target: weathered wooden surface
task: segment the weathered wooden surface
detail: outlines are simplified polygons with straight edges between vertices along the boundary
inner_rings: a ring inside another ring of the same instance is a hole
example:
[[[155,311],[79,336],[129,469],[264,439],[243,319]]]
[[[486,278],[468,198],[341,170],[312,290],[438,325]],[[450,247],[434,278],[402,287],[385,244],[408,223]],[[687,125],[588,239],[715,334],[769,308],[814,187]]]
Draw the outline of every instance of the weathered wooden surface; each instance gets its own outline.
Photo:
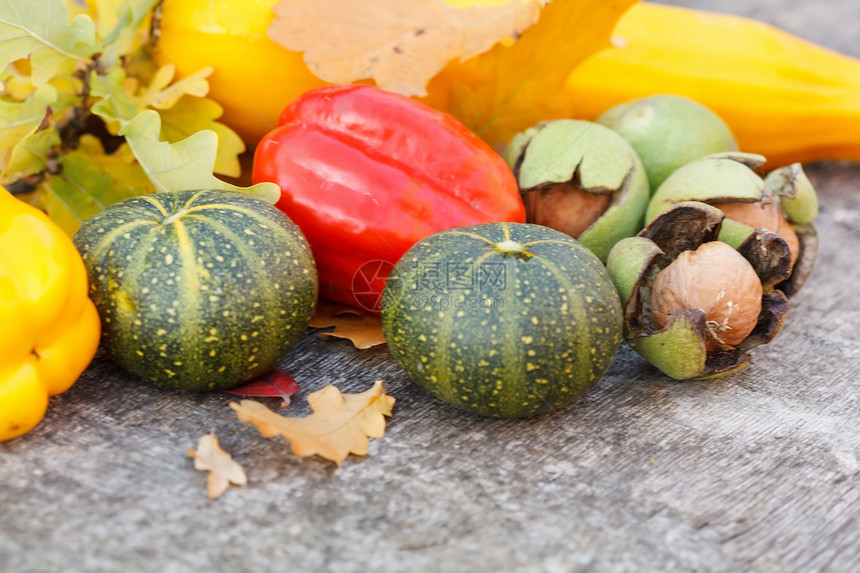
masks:
[[[303,386],[290,411],[304,415],[306,394],[331,382],[350,392],[366,389],[375,379],[384,379],[398,402],[385,439],[373,441],[369,458],[348,460],[340,469],[319,459],[297,460],[282,441],[264,439],[234,418],[228,394],[190,395],[133,382],[100,356],[77,384],[52,402],[44,423],[23,438],[0,445],[0,571],[419,571],[740,571],[860,571],[860,335],[857,293],[860,273],[860,164],[829,163],[810,166],[809,173],[821,196],[821,253],[816,269],[777,340],[754,351],[754,365],[744,373],[721,381],[681,383],[667,379],[624,348],[607,376],[581,401],[561,411],[528,420],[492,421],[456,411],[411,385],[385,348],[357,352],[346,342],[322,341],[310,335],[281,363]],[[689,2],[707,8],[739,9],[860,57],[860,7],[852,0],[823,2]],[[216,429],[223,445],[248,470],[249,484],[211,503],[204,494],[205,475],[194,470],[186,452],[208,430]]]

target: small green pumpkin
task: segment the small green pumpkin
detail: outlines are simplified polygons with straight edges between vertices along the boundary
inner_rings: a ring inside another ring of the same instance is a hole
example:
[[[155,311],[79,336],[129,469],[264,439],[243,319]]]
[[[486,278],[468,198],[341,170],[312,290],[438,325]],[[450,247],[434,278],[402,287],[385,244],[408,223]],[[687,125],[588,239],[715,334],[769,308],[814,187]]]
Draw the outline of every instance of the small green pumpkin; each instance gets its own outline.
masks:
[[[309,246],[298,227],[280,211],[262,199],[235,192],[215,190],[198,190],[133,197],[112,206],[90,218],[73,237],[88,270],[91,296],[102,318],[103,346],[114,360],[134,374],[164,385],[196,391],[228,388],[266,372],[300,339],[309,322],[317,300],[317,274]]]
[[[513,223],[492,223],[439,232],[418,242],[401,258],[387,283],[382,304],[382,325],[392,354],[415,382],[450,404],[481,414],[497,417],[524,417],[559,407],[584,394],[608,369],[621,342],[622,316],[619,297],[605,268],[594,254],[568,235],[542,226]]]

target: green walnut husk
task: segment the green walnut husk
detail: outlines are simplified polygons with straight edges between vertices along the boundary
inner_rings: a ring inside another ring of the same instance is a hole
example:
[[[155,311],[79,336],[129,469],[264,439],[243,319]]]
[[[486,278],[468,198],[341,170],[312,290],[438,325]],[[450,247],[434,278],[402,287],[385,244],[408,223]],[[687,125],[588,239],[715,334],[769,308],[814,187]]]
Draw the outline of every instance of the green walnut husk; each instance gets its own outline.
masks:
[[[720,377],[743,369],[750,364],[749,350],[772,340],[780,330],[789,308],[789,301],[783,292],[773,287],[789,276],[790,257],[784,241],[775,234],[764,229],[755,230],[736,250],[751,264],[762,284],[762,308],[754,328],[746,338],[734,347],[708,352],[707,347],[707,326],[704,310],[695,308],[681,309],[673,313],[669,323],[662,328],[656,327],[651,310],[651,291],[657,275],[685,251],[694,251],[701,245],[718,239],[724,217],[718,208],[699,202],[682,202],[663,212],[636,236],[622,240],[613,248],[608,259],[607,268],[619,293],[624,311],[624,338],[633,349],[670,377],[680,380]]]
[[[710,154],[737,150],[738,146],[733,134],[724,121],[710,109],[689,98],[673,95],[656,95],[622,103],[604,112],[596,121],[614,130],[624,137],[637,152],[646,170],[652,192],[657,189],[670,174],[683,165]]]
[[[633,236],[642,228],[644,214],[650,195],[645,169],[633,148],[617,133],[597,123],[577,120],[561,119],[540,123],[515,136],[506,150],[505,158],[516,175],[526,208],[528,222],[542,225],[561,231],[577,239],[604,262],[613,245],[623,238]]]
[[[818,235],[812,224],[818,213],[818,203],[814,189],[798,163],[776,169],[763,179],[754,170],[762,166],[766,158],[756,154],[736,152],[713,154],[690,163],[676,170],[655,192],[646,211],[646,223],[653,220],[663,212],[682,201],[698,201],[717,206],[736,203],[774,203],[782,212],[789,226],[797,237],[799,248],[796,260],[787,279],[776,287],[790,297],[798,292],[811,273],[818,252]],[[730,214],[723,222],[719,240],[737,248],[753,234],[756,228],[748,224],[734,220]],[[769,229],[778,233],[779,229]]]

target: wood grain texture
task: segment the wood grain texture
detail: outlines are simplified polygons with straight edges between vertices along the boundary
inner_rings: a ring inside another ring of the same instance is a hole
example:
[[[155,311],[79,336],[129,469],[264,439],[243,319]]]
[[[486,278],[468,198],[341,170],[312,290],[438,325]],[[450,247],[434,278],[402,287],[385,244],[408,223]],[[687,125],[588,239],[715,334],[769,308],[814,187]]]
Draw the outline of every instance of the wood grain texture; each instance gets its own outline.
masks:
[[[753,366],[739,375],[712,382],[674,382],[623,347],[609,372],[582,400],[560,411],[525,420],[490,420],[452,409],[410,383],[384,347],[358,351],[348,341],[322,340],[310,334],[280,363],[303,387],[289,408],[293,416],[307,414],[306,395],[332,382],[345,391],[361,391],[382,378],[397,401],[386,438],[372,441],[368,458],[347,460],[340,468],[319,459],[297,459],[282,440],[266,440],[238,422],[227,404],[236,398],[223,392],[201,395],[168,390],[132,380],[100,354],[73,389],[53,399],[44,423],[25,437],[0,445],[0,571],[240,571],[594,571],[851,571],[860,569],[860,309],[855,299],[860,278],[860,163],[820,163],[807,168],[821,198],[821,252],[813,276],[798,295],[783,331],[772,344],[753,350]],[[860,7],[854,2],[755,2],[755,16],[777,16],[784,27],[802,26],[808,9],[818,10],[818,41],[860,53],[855,34],[843,37],[839,22],[860,22]],[[205,475],[194,470],[185,452],[213,428],[225,450],[247,469],[249,483],[212,502],[205,495]],[[746,1],[724,4],[751,12]],[[716,2],[695,2],[714,9]]]

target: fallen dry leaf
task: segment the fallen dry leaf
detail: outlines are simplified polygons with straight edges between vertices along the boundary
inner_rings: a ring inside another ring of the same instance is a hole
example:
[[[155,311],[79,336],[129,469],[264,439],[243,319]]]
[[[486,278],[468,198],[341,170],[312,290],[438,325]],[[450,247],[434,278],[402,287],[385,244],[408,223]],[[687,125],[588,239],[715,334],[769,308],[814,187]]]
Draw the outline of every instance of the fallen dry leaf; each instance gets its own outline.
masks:
[[[386,394],[381,381],[377,381],[371,389],[359,394],[343,394],[335,387],[330,385],[309,395],[307,400],[314,413],[304,418],[289,418],[278,415],[259,402],[248,400],[230,404],[241,422],[253,424],[264,437],[282,436],[290,442],[294,454],[303,457],[319,455],[340,465],[349,454],[364,455],[368,454],[369,438],[380,438],[384,436],[386,423],[385,416],[390,416],[395,399]]]
[[[228,488],[230,483],[239,486],[246,485],[247,479],[243,467],[233,460],[230,455],[221,448],[214,432],[201,437],[196,451],[192,449],[188,451],[188,455],[194,459],[194,468],[197,470],[210,472],[207,479],[207,489],[209,498],[214,499],[223,494]]]
[[[486,51],[498,42],[508,38],[516,38],[537,20],[542,0],[517,0],[501,5],[456,8],[441,0],[314,0],[282,0],[273,7],[276,16],[268,30],[269,37],[289,50],[304,52],[304,59],[311,71],[320,78],[331,83],[348,83],[364,79],[373,79],[380,88],[406,95],[424,95],[427,82],[452,59],[467,59]]]
[[[325,338],[332,337],[350,339],[356,348],[364,349],[385,343],[380,316],[361,309],[320,298],[315,313],[310,322],[310,326],[316,328],[334,327],[333,331],[319,333],[318,337]]]
[[[543,120],[572,116],[576,96],[565,92],[564,87],[567,77],[578,64],[592,54],[609,46],[611,33],[617,20],[637,0],[554,0],[541,10],[539,21],[525,31],[514,44],[499,43],[488,51],[465,61],[451,61],[427,86],[428,96],[422,100],[431,106],[451,113],[494,147],[507,142],[517,133]]]
[[[296,382],[290,375],[283,371],[278,369],[272,369],[271,371],[243,385],[225,390],[227,392],[236,395],[248,397],[281,397],[283,401],[282,407],[287,407],[290,403],[290,396],[298,392],[300,388]]]

